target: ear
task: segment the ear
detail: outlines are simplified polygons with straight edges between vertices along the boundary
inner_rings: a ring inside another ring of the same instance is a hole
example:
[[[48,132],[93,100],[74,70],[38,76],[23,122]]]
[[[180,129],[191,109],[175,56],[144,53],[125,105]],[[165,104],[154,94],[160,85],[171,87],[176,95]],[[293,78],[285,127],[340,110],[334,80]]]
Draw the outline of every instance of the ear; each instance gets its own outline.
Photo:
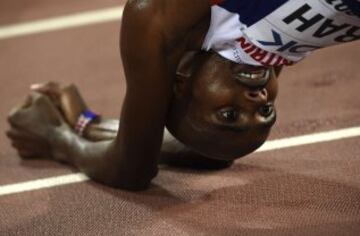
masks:
[[[189,51],[184,54],[180,61],[176,71],[175,92],[176,95],[180,95],[184,93],[185,90],[186,80],[190,78],[193,74],[195,67],[195,61],[196,55],[199,53],[196,51]]]
[[[194,60],[196,56],[199,53],[196,51],[189,51],[188,53],[187,51],[181,59],[177,68],[177,69],[176,73],[177,77],[182,77],[189,78],[193,74],[194,66]]]

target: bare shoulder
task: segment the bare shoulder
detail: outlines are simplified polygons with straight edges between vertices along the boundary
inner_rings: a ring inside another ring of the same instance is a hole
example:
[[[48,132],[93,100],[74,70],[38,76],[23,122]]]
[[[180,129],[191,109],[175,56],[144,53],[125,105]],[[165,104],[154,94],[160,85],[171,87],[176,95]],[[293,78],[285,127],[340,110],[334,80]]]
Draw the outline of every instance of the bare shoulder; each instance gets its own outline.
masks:
[[[126,6],[130,8],[135,11],[142,12],[150,12],[150,11],[159,13],[166,17],[182,19],[186,18],[187,20],[191,19],[198,18],[207,13],[210,7],[210,0],[196,0],[192,1],[176,0],[128,0]]]
[[[129,0],[126,6],[124,16],[129,18],[133,18],[136,22],[132,21],[132,25],[137,24],[151,24],[151,27],[161,29],[163,36],[169,41],[173,41],[177,38],[182,37],[190,30],[207,16],[210,14],[210,0],[195,0],[191,1],[187,0]]]

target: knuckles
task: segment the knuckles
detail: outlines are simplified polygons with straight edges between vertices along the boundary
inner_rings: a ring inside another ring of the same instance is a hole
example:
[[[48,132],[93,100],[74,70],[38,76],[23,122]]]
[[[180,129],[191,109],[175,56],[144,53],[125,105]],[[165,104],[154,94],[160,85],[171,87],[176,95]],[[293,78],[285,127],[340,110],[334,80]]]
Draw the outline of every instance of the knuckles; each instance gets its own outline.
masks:
[[[6,117],[10,127],[4,134],[9,138],[12,147],[16,149],[20,157],[25,158],[29,158],[35,156],[42,155],[41,153],[48,151],[45,144],[48,131],[51,127],[60,123],[61,116],[53,105],[50,99],[44,94],[36,92],[32,92],[26,99],[21,106],[16,107],[11,110]]]
[[[7,119],[8,123],[12,125],[16,125],[16,117],[18,112],[18,108],[14,108],[16,109],[11,110],[7,117]]]
[[[53,109],[51,102],[48,97],[38,93],[31,93],[29,100],[32,100],[29,102],[25,102],[22,106],[14,108],[10,111],[7,118],[8,123],[12,126],[20,127],[23,126],[29,126],[33,122],[39,122],[43,117],[45,120],[55,114],[57,114],[55,109]]]
[[[7,130],[5,133],[8,138],[13,139],[14,137],[13,131],[11,130]]]

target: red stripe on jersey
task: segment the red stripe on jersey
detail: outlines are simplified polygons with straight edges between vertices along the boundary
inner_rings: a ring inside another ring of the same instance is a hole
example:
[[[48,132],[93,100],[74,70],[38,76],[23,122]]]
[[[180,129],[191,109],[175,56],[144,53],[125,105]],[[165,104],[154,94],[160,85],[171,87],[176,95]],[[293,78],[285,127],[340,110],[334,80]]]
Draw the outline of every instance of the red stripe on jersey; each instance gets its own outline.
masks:
[[[226,0],[210,0],[211,5],[216,5],[220,4]]]

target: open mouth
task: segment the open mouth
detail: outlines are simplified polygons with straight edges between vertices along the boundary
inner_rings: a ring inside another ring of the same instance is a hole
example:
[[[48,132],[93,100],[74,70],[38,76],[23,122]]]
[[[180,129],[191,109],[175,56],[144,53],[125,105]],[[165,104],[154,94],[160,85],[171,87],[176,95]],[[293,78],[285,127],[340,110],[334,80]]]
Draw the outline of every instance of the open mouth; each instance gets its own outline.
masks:
[[[257,88],[264,87],[268,82],[270,78],[270,70],[268,69],[262,69],[264,70],[250,71],[245,71],[237,73],[234,77],[234,78],[242,84],[248,87],[253,88]]]

